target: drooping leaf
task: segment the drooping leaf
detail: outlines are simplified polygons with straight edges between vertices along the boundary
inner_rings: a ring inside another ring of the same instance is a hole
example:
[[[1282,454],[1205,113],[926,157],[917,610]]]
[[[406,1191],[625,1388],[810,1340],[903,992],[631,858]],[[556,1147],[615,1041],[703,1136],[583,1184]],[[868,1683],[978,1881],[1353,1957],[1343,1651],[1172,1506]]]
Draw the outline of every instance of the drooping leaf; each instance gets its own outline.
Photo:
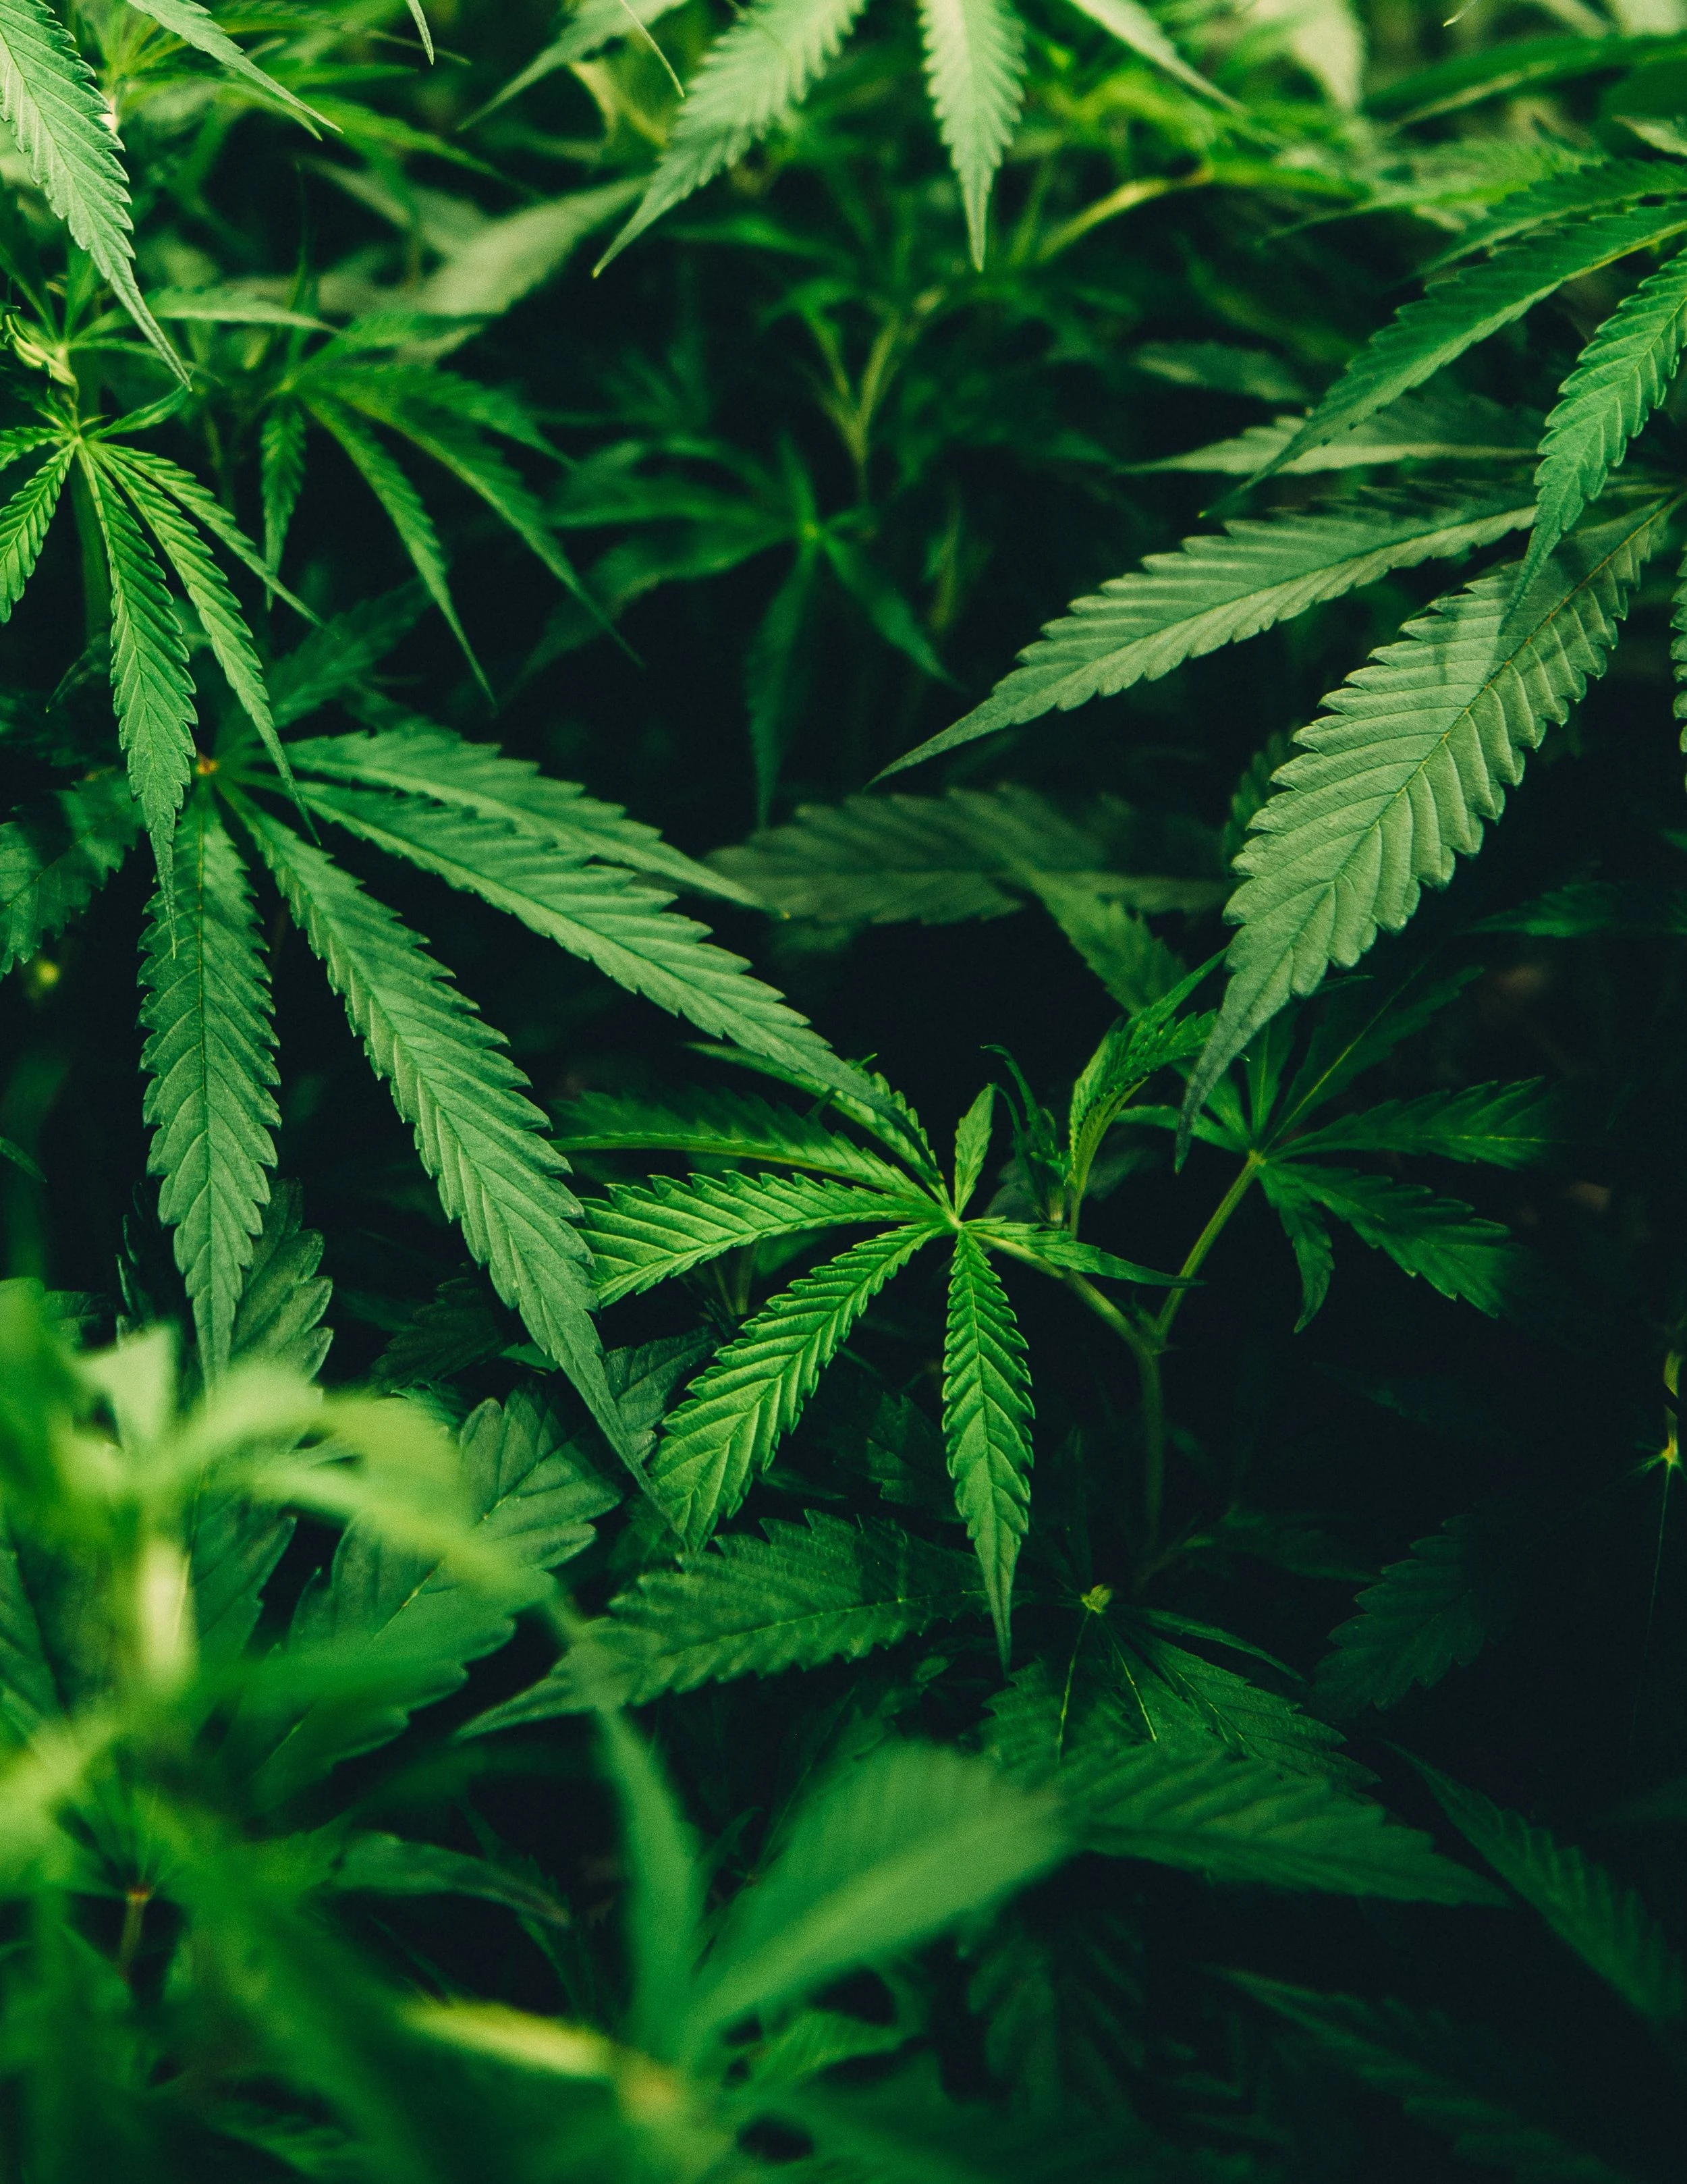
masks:
[[[1665,2029],[1687,2018],[1687,1967],[1635,1892],[1575,1847],[1560,1844],[1551,1834],[1417,1760],[1415,1763],[1443,1810],[1499,1875],[1540,1915],[1554,1933],[1644,2019]]]
[[[314,393],[304,403],[311,416],[336,439],[380,502],[426,591],[447,623],[477,678],[485,682],[451,595],[446,558],[433,522],[415,488],[392,454],[359,418],[342,405]]]
[[[36,183],[162,359],[185,381],[181,362],[142,301],[134,275],[129,195],[116,136],[92,75],[67,30],[45,0],[0,0],[0,108]]]
[[[186,645],[159,566],[118,489],[104,473],[84,455],[83,470],[105,546],[111,592],[111,682],[131,789],[151,838],[167,899],[173,868],[170,839],[192,775],[195,755],[192,731],[197,719]]]
[[[779,1439],[794,1424],[816,1381],[874,1295],[938,1230],[934,1223],[898,1227],[853,1245],[838,1257],[805,1274],[765,1306],[693,1384],[684,1403],[672,1414],[649,1468],[649,1485],[687,1546],[699,1549],[716,1524],[739,1506],[754,1474],[766,1467]]]
[[[1603,489],[1610,472],[1622,464],[1629,441],[1644,426],[1668,390],[1687,338],[1687,254],[1683,253],[1641,282],[1601,326],[1583,351],[1548,421],[1534,484],[1539,510],[1517,586],[1520,601],[1553,549]]]
[[[323,962],[376,1068],[388,1082],[400,1114],[413,1126],[418,1152],[470,1251],[545,1352],[567,1373],[614,1446],[625,1453],[626,1438],[606,1381],[595,1329],[585,1246],[573,1224],[581,1208],[559,1178],[565,1165],[538,1134],[543,1118],[525,1096],[526,1080],[502,1051],[502,1044],[409,930],[312,844],[244,801],[238,806],[292,911]]]
[[[1489,1641],[1506,1630],[1516,1608],[1517,1567],[1503,1529],[1484,1515],[1450,1518],[1437,1533],[1414,1542],[1408,1558],[1390,1565],[1357,1598],[1358,1615],[1339,1627],[1313,1680],[1317,1700],[1339,1718],[1368,1705],[1386,1709],[1404,1701],[1415,1684],[1432,1687],[1456,1665],[1467,1665]]]
[[[1528,522],[1532,507],[1515,486],[1457,496],[1373,489],[1315,512],[1231,521],[1222,533],[1197,534],[1172,553],[1149,555],[1141,568],[1072,603],[1068,617],[1051,623],[980,706],[884,770],[888,775],[988,734],[1161,677],[1186,660],[1251,636],[1399,568],[1474,549]]]
[[[1385,1177],[1298,1161],[1267,1162],[1260,1171],[1261,1187],[1272,1204],[1300,1210],[1312,1206],[1346,1223],[1367,1244],[1384,1252],[1409,1275],[1421,1276],[1444,1295],[1492,1315],[1518,1312],[1536,1296],[1531,1260],[1501,1224],[1481,1218],[1463,1201],[1438,1197],[1426,1187]]]
[[[746,889],[671,847],[655,829],[626,817],[621,808],[587,796],[576,784],[548,778],[532,761],[508,757],[495,745],[469,741],[419,719],[372,734],[315,738],[290,745],[288,755],[300,772],[331,780],[419,794],[505,824],[576,857],[587,856],[653,873],[688,889],[747,903],[756,900]],[[321,646],[325,668],[335,657],[342,662],[346,632]],[[303,687],[326,697],[323,675]]]
[[[746,962],[710,942],[707,928],[667,910],[671,897],[617,868],[567,861],[537,838],[460,809],[441,808],[413,797],[308,785],[303,791],[307,808],[503,910],[615,980],[717,1037],[729,1038],[753,1053],[789,1062],[821,1083],[859,1088],[860,1081],[797,1013],[749,972]]]
[[[727,1251],[772,1238],[855,1223],[881,1223],[922,1217],[929,1204],[910,1189],[899,1201],[848,1184],[802,1178],[736,1173],[716,1178],[704,1174],[615,1187],[605,1199],[587,1201],[582,1231],[593,1253],[597,1296],[604,1306],[653,1287]]]
[[[283,401],[276,403],[264,417],[260,444],[260,489],[264,522],[264,559],[271,569],[279,571],[291,523],[305,482],[307,455],[305,415],[295,402]]]
[[[855,1659],[947,1620],[977,1613],[984,1605],[972,1557],[932,1546],[882,1520],[853,1524],[811,1510],[804,1524],[765,1520],[765,1539],[746,1532],[723,1536],[682,1570],[650,1570],[611,1603],[606,1616],[586,1628],[551,1674],[528,1691],[478,1717],[465,1733],[476,1735],[591,1708],[610,1695],[623,1705],[643,1705],[668,1691],[681,1691],[750,1674],[766,1676],[836,1658]],[[590,1650],[584,1674],[576,1652]]]
[[[120,773],[97,772],[16,813],[0,827],[0,975],[33,956],[81,911],[120,866],[136,837],[137,816],[127,782]]]
[[[699,2048],[749,2014],[826,1984],[856,1965],[912,1946],[1053,1866],[1068,1848],[1055,1800],[1007,1782],[986,1763],[939,1747],[900,1743],[882,1746],[862,1760],[845,1763],[800,1809],[778,1857],[766,1874],[737,1900],[706,1962],[688,2029],[688,2046]]]
[[[195,797],[175,832],[173,909],[157,898],[143,944],[142,1023],[149,1034],[141,1060],[150,1078],[142,1117],[153,1128],[148,1171],[160,1178],[159,1215],[175,1228],[175,1256],[194,1311],[200,1368],[208,1381],[219,1376],[228,1362],[244,1274],[263,1217],[276,1151],[270,1133],[281,1119],[270,1089],[278,1082],[268,972],[248,876],[210,799]]]
[[[1563,285],[1638,250],[1655,247],[1687,228],[1687,214],[1679,204],[1614,211],[1507,242],[1479,265],[1465,266],[1430,282],[1424,298],[1404,306],[1354,359],[1287,447],[1256,473],[1255,483],[1268,477],[1307,449],[1333,439],[1431,376],[1467,349],[1523,315]]]
[[[863,0],[758,0],[713,43],[692,81],[645,196],[599,265],[605,265],[657,219],[743,155],[768,131],[780,123],[831,59],[862,7]]]
[[[502,1905],[541,1925],[564,1927],[571,1922],[567,1906],[537,1878],[523,1873],[518,1864],[469,1855],[437,1844],[414,1841],[381,1831],[359,1830],[348,1838],[327,1881],[334,1892],[365,1892],[395,1896],[459,1895]]]
[[[1024,1344],[1002,1284],[974,1234],[965,1228],[956,1235],[949,1282],[943,1388],[944,1433],[957,1506],[975,1547],[1004,1664],[1009,1658],[1011,1607],[1015,1565],[1029,1518],[1032,1397]]]
[[[920,0],[927,76],[933,102],[960,188],[973,265],[982,270],[985,255],[985,216],[990,186],[1016,123],[1022,95],[1023,34],[1020,20],[1005,0]]]
[[[1183,60],[1172,41],[1150,12],[1137,0],[1072,0],[1079,11],[1105,29],[1129,49],[1198,95],[1222,106],[1233,106],[1234,102]]]
[[[142,466],[127,460],[127,450],[107,445],[98,448],[96,459],[118,482],[151,530],[193,604],[234,694],[254,727],[284,780],[291,781],[290,771],[271,712],[262,666],[253,637],[227,580],[193,528],[166,493],[158,489]]]
[[[292,111],[315,136],[311,110],[283,85],[258,66],[220,28],[211,14],[196,0],[127,0],[127,4],[248,82],[269,99]]]
[[[1451,878],[1458,854],[1473,855],[1532,749],[1601,671],[1640,570],[1662,536],[1669,504],[1655,502],[1562,542],[1532,588],[1526,607],[1512,605],[1513,571],[1501,570],[1441,600],[1327,700],[1328,714],[1295,737],[1300,753],[1282,769],[1236,866],[1245,878],[1226,913],[1241,927],[1227,957],[1232,978],[1212,1039],[1190,1083],[1188,1112],[1193,1113],[1235,1056],[1292,995],[1311,994],[1330,965],[1351,966],[1383,930],[1397,930],[1413,913],[1423,883],[1442,887]],[[1500,644],[1501,626],[1517,632]]]

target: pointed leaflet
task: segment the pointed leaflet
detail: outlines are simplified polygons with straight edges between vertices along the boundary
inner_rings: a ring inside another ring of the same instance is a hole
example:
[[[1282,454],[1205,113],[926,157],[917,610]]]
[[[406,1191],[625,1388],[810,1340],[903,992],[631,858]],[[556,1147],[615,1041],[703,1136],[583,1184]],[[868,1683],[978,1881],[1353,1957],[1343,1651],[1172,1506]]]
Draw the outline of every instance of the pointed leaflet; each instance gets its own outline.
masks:
[[[626,1906],[626,1948],[633,1979],[627,2031],[643,2053],[667,2062],[678,2048],[693,1993],[706,1881],[693,1835],[654,1752],[614,1708],[604,1706],[599,1717],[607,1772],[615,1784],[621,1811],[625,1858],[630,1870]]]
[[[1295,736],[1299,754],[1280,770],[1236,867],[1245,878],[1226,912],[1240,928],[1226,958],[1231,976],[1217,1025],[1191,1083],[1187,1112],[1193,1113],[1248,1040],[1293,996],[1311,994],[1331,965],[1351,966],[1383,930],[1398,930],[1415,911],[1423,883],[1445,885],[1457,859],[1480,848],[1484,822],[1497,818],[1530,750],[1601,670],[1640,569],[1662,538],[1672,504],[1656,502],[1562,542],[1523,604],[1511,606],[1515,571],[1505,568],[1440,599],[1327,701],[1328,713]]]
[[[1517,319],[1563,285],[1629,254],[1669,239],[1687,226],[1687,211],[1678,206],[1618,211],[1508,243],[1484,263],[1460,270],[1430,283],[1425,297],[1405,306],[1356,358],[1288,445],[1255,475],[1256,484],[1308,449],[1329,441],[1424,381],[1467,349]]]
[[[1505,406],[1461,389],[1434,388],[1403,397],[1333,442],[1306,451],[1284,466],[1284,474],[1302,475],[1408,460],[1482,461],[1534,457],[1542,426],[1534,412]],[[1302,420],[1286,415],[1230,438],[1132,468],[1134,473],[1179,472],[1250,476],[1290,443]]]
[[[288,755],[298,770],[330,779],[417,794],[506,824],[572,854],[654,873],[688,890],[712,894],[754,906],[757,900],[750,892],[669,846],[655,828],[628,818],[621,807],[587,796],[578,784],[547,778],[532,761],[507,756],[497,745],[470,741],[419,718],[372,733],[320,738],[291,744]],[[309,710],[295,703],[290,718]]]
[[[1293,1156],[1333,1151],[1386,1151],[1423,1155],[1517,1169],[1550,1162],[1576,1143],[1561,1091],[1541,1078],[1506,1084],[1478,1084],[1457,1092],[1434,1092],[1408,1100],[1389,1100],[1294,1136]]]
[[[175,502],[264,584],[267,591],[284,600],[306,620],[315,624],[317,619],[310,609],[283,584],[220,502],[187,469],[156,453],[130,445],[118,448],[109,440],[99,443],[105,456],[120,455],[125,471],[139,475]],[[120,420],[110,428],[111,432],[139,430],[145,413]]]
[[[275,1153],[270,1131],[281,1120],[270,1089],[277,1081],[268,972],[247,874],[209,796],[196,796],[176,829],[173,914],[156,900],[144,943],[142,1023],[150,1034],[141,1059],[149,1078],[142,1117],[154,1128],[148,1171],[161,1178],[159,1217],[175,1228],[175,1257],[194,1311],[201,1371],[208,1380],[218,1377],[228,1361],[243,1276],[262,1218]]]
[[[1015,1563],[1028,1523],[1032,1399],[1023,1341],[1003,1287],[977,1239],[964,1228],[956,1234],[949,1284],[943,1386],[944,1432],[957,1507],[973,1540],[1004,1664],[1009,1658],[1011,1606]]]
[[[920,0],[928,89],[960,188],[973,265],[982,270],[985,254],[985,214],[991,182],[1011,138],[1022,98],[1023,32],[1019,19],[1005,0]]]
[[[904,1173],[808,1115],[757,1097],[690,1088],[660,1100],[607,1093],[587,1093],[559,1108],[553,1140],[562,1151],[613,1150],[670,1150],[809,1168],[896,1192],[910,1187]]]
[[[127,4],[251,84],[268,98],[292,110],[308,129],[319,118],[292,93],[263,70],[221,30],[210,14],[195,0],[127,0]]]
[[[1568,173],[1555,175],[1506,196],[1485,215],[1467,226],[1440,257],[1424,270],[1430,276],[1479,250],[1490,249],[1533,229],[1651,198],[1687,196],[1687,170],[1670,161],[1637,159],[1597,161]]]
[[[1629,439],[1640,430],[1668,392],[1687,337],[1687,254],[1683,252],[1640,284],[1601,326],[1581,354],[1547,423],[1534,482],[1539,510],[1517,587],[1521,602],[1549,554],[1603,489],[1610,471],[1623,463]]]
[[[82,909],[122,863],[136,835],[134,801],[122,774],[102,772],[19,811],[0,827],[0,976],[33,955]]]
[[[1413,1762],[1448,1817],[1506,1883],[1535,1909],[1556,1936],[1646,2020],[1667,2028],[1687,2016],[1687,1968],[1636,1894],[1575,1847],[1561,1845],[1551,1835],[1417,1760]]]
[[[1556,2088],[1532,2059],[1515,2056],[1475,2028],[1455,2023],[1439,2012],[1415,2010],[1395,2000],[1372,2003],[1343,1995],[1316,1993],[1247,1974],[1232,1973],[1233,1982],[1305,2032],[1369,2087],[1396,2097],[1412,2120],[1447,2135],[1466,2159],[1545,2184],[1631,2184],[1631,2180],[1565,2137]]]
[[[1054,1799],[1005,1780],[988,1762],[936,1747],[891,1742],[839,1769],[799,1809],[772,1867],[734,1902],[706,1962],[687,2031],[687,2048],[694,2053],[743,2017],[827,1984],[853,1967],[911,1947],[1031,1880],[1065,1857],[1069,1847]]]
[[[58,448],[0,509],[0,623],[8,620],[32,573],[75,454],[73,447]]]
[[[605,1199],[587,1201],[582,1232],[592,1251],[599,1301],[604,1306],[670,1279],[721,1254],[766,1238],[792,1235],[836,1225],[923,1217],[930,1205],[910,1188],[900,1201],[849,1185],[798,1177],[735,1173],[720,1177],[654,1178],[646,1184],[614,1187]]]
[[[81,461],[105,546],[111,590],[111,678],[121,741],[127,756],[130,783],[152,840],[167,901],[171,872],[170,835],[192,773],[195,754],[192,730],[197,719],[185,642],[159,564],[114,483],[84,452]]]
[[[978,1613],[984,1606],[972,1557],[933,1546],[882,1520],[852,1523],[811,1510],[804,1524],[766,1519],[763,1538],[749,1532],[724,1535],[682,1570],[649,1570],[578,1635],[569,1652],[544,1680],[473,1721],[468,1732],[476,1735],[588,1708],[609,1695],[623,1706],[643,1706],[668,1691],[682,1691],[751,1674],[762,1677],[838,1658],[853,1660],[944,1621]]]
[[[1463,1201],[1438,1197],[1423,1186],[1363,1173],[1285,1160],[1265,1162],[1258,1171],[1261,1187],[1274,1206],[1303,1216],[1309,1209],[1329,1213],[1347,1223],[1367,1245],[1383,1251],[1409,1275],[1422,1276],[1445,1296],[1472,1304],[1490,1315],[1517,1312],[1531,1296],[1532,1262],[1502,1225],[1480,1217]]]
[[[797,1067],[822,1084],[859,1086],[860,1079],[771,989],[750,975],[744,961],[709,943],[706,928],[669,911],[670,897],[619,869],[566,861],[547,843],[460,809],[443,809],[409,796],[308,786],[302,791],[308,808],[509,913],[632,990],[749,1051]]]
[[[485,681],[459,619],[450,592],[446,560],[434,525],[414,486],[391,454],[353,413],[332,401],[314,398],[306,402],[310,414],[337,442],[380,501],[426,590],[446,621],[478,680]]]
[[[279,401],[264,417],[260,444],[260,489],[264,522],[264,560],[272,570],[279,571],[287,534],[303,486],[306,466],[306,430],[303,413],[294,402]]]
[[[714,42],[693,77],[643,199],[600,264],[600,269],[661,215],[737,160],[788,114],[833,56],[865,0],[757,0]]]
[[[153,482],[143,466],[127,460],[128,451],[109,444],[95,444],[93,460],[113,475],[151,529],[191,599],[233,693],[255,727],[283,779],[291,783],[291,772],[271,715],[261,660],[235,595],[210,552],[172,499]]]
[[[604,1374],[584,1245],[572,1223],[581,1209],[559,1178],[565,1165],[538,1134],[543,1118],[524,1095],[526,1080],[502,1051],[503,1039],[487,1027],[412,932],[313,845],[242,800],[239,808],[293,914],[324,964],[377,1072],[387,1079],[448,1216],[459,1222],[466,1244],[546,1354],[568,1373],[613,1446],[626,1455],[626,1438]]]
[[[310,1379],[319,1373],[331,1341],[331,1332],[321,1326],[332,1284],[318,1272],[324,1246],[321,1234],[302,1225],[300,1187],[296,1181],[279,1181],[273,1186],[246,1276],[235,1321],[231,1357],[268,1360]]]
[[[506,1583],[466,1585],[431,1550],[403,1546],[358,1521],[342,1535],[330,1573],[315,1579],[299,1602],[286,1646],[267,1658],[250,1681],[230,1735],[225,1763],[250,1778],[248,1793],[260,1809],[272,1810],[318,1780],[340,1760],[377,1747],[401,1732],[413,1710],[448,1695],[464,1681],[469,1663],[506,1642],[514,1613],[544,1593],[543,1574],[585,1549],[593,1537],[591,1520],[614,1505],[618,1494],[574,1455],[558,1418],[540,1395],[520,1389],[505,1406],[484,1402],[465,1423],[459,1437],[472,1539],[501,1548],[511,1568]]]
[[[1171,75],[1186,88],[1218,104],[1234,109],[1235,102],[1183,60],[1175,46],[1148,9],[1136,0],[1072,0],[1078,10],[1112,34],[1129,49]]]
[[[888,775],[990,733],[1162,676],[1188,660],[1246,638],[1399,568],[1473,549],[1529,522],[1532,505],[1512,487],[1472,493],[1456,499],[1374,488],[1315,512],[1231,521],[1222,533],[1195,535],[1173,553],[1150,554],[1139,569],[1072,603],[1067,618],[1050,623],[983,705],[884,770]]]
[[[918,1249],[938,1232],[933,1224],[902,1227],[860,1242],[831,1262],[806,1273],[770,1301],[719,1354],[671,1417],[648,1470],[651,1490],[688,1548],[700,1549],[715,1525],[739,1507],[755,1473],[765,1468],[778,1440],[794,1425],[818,1379],[871,1300]]]
[[[114,129],[92,74],[67,31],[44,0],[0,0],[0,114],[9,125],[37,186],[165,363],[185,382],[186,373],[175,352],[148,310],[135,281],[129,196]]]

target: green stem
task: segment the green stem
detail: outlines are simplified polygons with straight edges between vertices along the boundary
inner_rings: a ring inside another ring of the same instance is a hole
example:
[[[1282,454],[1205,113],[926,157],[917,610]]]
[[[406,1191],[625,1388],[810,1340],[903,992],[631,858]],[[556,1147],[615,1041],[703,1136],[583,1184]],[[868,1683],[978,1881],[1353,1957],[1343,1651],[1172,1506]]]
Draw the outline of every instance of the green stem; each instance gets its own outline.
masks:
[[[1187,1281],[1197,1273],[1256,1176],[1261,1163],[1257,1155],[1251,1152],[1191,1248],[1179,1270],[1179,1279]],[[1151,1324],[1154,1338],[1161,1351],[1188,1290],[1179,1287],[1172,1290],[1161,1313]]]
[[[1140,1329],[1082,1275],[1068,1270],[1061,1276],[1066,1285],[1128,1346],[1135,1360],[1139,1374],[1143,1422],[1142,1516],[1146,1544],[1150,1550],[1157,1537],[1163,1499],[1165,1472],[1165,1409],[1158,1340]]]

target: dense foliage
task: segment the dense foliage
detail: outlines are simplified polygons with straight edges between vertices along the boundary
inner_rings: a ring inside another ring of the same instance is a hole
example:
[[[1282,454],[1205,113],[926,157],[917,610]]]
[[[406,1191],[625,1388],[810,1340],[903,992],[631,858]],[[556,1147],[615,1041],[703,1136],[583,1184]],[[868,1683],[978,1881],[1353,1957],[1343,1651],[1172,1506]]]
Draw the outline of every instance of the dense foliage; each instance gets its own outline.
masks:
[[[1640,2184],[1675,2172],[1687,2053],[1687,1574],[1673,1491],[1687,1301],[1679,1117],[1687,1068],[1680,735],[1687,713],[1687,7],[1679,0],[1478,0],[1448,21],[1408,0],[0,0],[0,2175],[29,2184],[166,2178],[991,2183],[1050,2176],[1378,2184],[1467,2174]]]

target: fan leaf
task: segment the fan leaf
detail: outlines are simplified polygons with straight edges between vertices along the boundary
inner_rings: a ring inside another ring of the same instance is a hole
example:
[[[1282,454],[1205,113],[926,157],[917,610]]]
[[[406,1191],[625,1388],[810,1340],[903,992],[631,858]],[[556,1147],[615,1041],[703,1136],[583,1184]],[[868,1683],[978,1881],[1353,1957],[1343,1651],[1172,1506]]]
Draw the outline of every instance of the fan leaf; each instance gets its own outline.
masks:
[[[1022,99],[1024,34],[1019,19],[1005,0],[920,0],[927,86],[960,190],[973,265],[982,270],[986,249],[986,213],[991,183],[1012,135]]]
[[[502,1050],[504,1045],[409,928],[314,845],[242,800],[239,809],[290,909],[325,967],[376,1071],[387,1083],[445,1209],[505,1302],[519,1312],[537,1344],[569,1375],[614,1446],[631,1460],[626,1437],[606,1379],[592,1312],[587,1248],[573,1224],[582,1209],[560,1178],[566,1165],[538,1134],[543,1119],[525,1096],[526,1079]]]

